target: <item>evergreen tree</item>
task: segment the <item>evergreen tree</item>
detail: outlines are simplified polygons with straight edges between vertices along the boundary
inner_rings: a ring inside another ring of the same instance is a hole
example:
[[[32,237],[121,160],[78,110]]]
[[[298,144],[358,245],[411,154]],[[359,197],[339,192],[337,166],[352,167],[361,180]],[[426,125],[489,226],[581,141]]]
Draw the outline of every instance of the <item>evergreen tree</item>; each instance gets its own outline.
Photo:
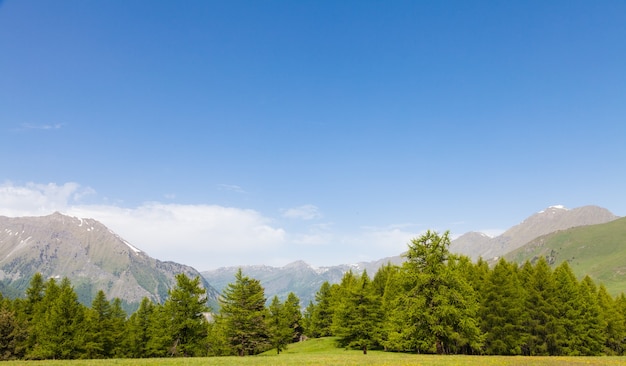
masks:
[[[555,285],[551,270],[545,258],[541,257],[533,267],[528,261],[523,267],[521,274],[523,286],[527,289],[526,304],[526,310],[524,315],[526,336],[524,338],[526,342],[523,347],[523,354],[528,355],[549,355],[550,349],[555,349],[556,341],[554,329],[557,315],[557,310],[555,306]]]
[[[303,334],[304,332],[304,323],[300,303],[300,299],[292,292],[290,292],[287,297],[284,303],[284,311],[286,319],[287,319],[291,335],[290,343],[298,342]]]
[[[145,296],[136,312],[132,314],[126,324],[126,334],[128,335],[126,340],[127,356],[134,358],[141,358],[149,356],[148,348],[148,344],[151,337],[150,330],[151,321],[154,310],[154,304]]]
[[[285,307],[279,300],[277,296],[274,296],[269,307],[268,328],[271,335],[271,346],[276,349],[278,354],[285,349],[286,349],[292,338],[292,331]]]
[[[126,329],[127,314],[122,307],[122,301],[118,298],[114,298],[111,304],[111,327],[113,343],[110,354],[111,357],[117,358],[126,357],[128,351],[126,345],[127,336]]]
[[[345,297],[336,310],[334,315],[333,326],[335,335],[339,337],[338,343],[341,347],[362,349],[365,355],[368,349],[380,345],[382,321],[381,299],[375,292],[373,288],[366,272],[364,271],[360,279],[356,285],[350,284],[345,293]]]
[[[388,321],[388,339],[385,345],[390,349],[396,350],[444,353],[459,352],[468,352],[481,346],[482,336],[476,320],[478,305],[474,292],[467,280],[461,276],[455,263],[459,259],[447,251],[450,244],[449,231],[441,235],[430,231],[418,238],[413,240],[406,255],[407,260],[403,265],[404,292],[396,299],[396,305]]]
[[[481,328],[485,335],[485,342],[484,349],[487,354],[498,355],[518,355],[522,354],[523,334],[522,318],[524,302],[524,292],[519,281],[516,266],[501,258],[489,274],[483,287],[482,303],[480,309]]]
[[[582,344],[580,332],[584,332],[585,324],[581,322],[581,296],[579,292],[579,285],[577,280],[567,261],[563,261],[554,271],[553,274],[555,284],[554,303],[556,314],[553,331],[549,338],[554,340],[549,342],[552,346],[547,350],[552,355],[579,355]]]
[[[41,304],[48,305],[40,318],[36,318],[37,343],[32,350],[31,357],[43,359],[72,359],[77,358],[82,354],[85,343],[84,315],[85,311],[84,306],[78,302],[78,298],[69,280],[65,277],[61,282],[60,286],[56,287],[55,283],[52,279],[46,283],[46,292]]]
[[[89,359],[102,358],[106,358],[111,356],[114,342],[111,315],[111,307],[103,290],[99,290],[93,300],[91,308],[87,310],[86,323],[87,321],[87,331],[84,357]]]
[[[598,303],[601,313],[601,323],[603,327],[603,333],[605,336],[604,353],[608,355],[621,355],[624,351],[626,340],[626,325],[624,316],[625,314],[619,311],[617,301],[610,296],[604,286],[600,285],[598,292]]]
[[[22,358],[25,350],[27,334],[26,322],[21,322],[19,318],[12,309],[11,309],[5,304],[0,305],[0,360],[12,360]]]
[[[173,320],[163,304],[155,304],[150,315],[148,329],[148,340],[146,344],[145,357],[156,357],[175,356],[177,352],[174,341],[174,334],[172,331],[173,327],[172,322]]]
[[[243,275],[240,268],[235,276],[235,282],[228,284],[221,299],[221,309],[218,321],[223,322],[223,328],[229,343],[239,356],[256,354],[266,349],[270,342],[266,321],[267,311],[265,307],[265,300],[264,290],[259,281]]]
[[[310,336],[314,338],[332,336],[332,329],[331,331],[333,316],[333,303],[331,287],[328,281],[325,281],[315,295],[315,305],[311,310],[311,314],[310,327],[307,331]]]
[[[203,355],[204,350],[206,349],[207,321],[204,314],[208,312],[206,290],[201,286],[199,277],[191,279],[183,273],[176,275],[176,286],[169,291],[169,297],[164,306],[166,312],[171,320],[170,325],[170,331],[173,342],[172,346],[172,353],[185,356],[190,356]]]
[[[580,354],[588,356],[600,355],[604,347],[606,340],[605,335],[603,332],[604,327],[602,323],[601,310],[597,300],[598,296],[595,284],[589,276],[585,276],[580,285],[580,292],[582,301],[581,314],[580,318],[582,325],[581,343]]]

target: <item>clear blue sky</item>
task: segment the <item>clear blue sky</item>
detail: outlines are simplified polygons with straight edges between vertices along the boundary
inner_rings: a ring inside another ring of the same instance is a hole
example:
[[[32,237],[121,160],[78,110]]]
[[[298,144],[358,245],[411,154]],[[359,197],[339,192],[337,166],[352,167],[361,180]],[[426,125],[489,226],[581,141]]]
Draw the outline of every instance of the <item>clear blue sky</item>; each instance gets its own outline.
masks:
[[[626,216],[626,3],[622,1],[104,1],[5,1],[0,3],[0,215],[46,214],[58,210],[72,215],[97,218],[139,248],[160,259],[184,262],[202,270],[225,265],[262,264],[281,265],[300,258],[316,266],[370,260],[401,253],[408,239],[427,229],[450,230],[456,235],[472,230],[498,233],[551,204],[573,208],[592,203]]]

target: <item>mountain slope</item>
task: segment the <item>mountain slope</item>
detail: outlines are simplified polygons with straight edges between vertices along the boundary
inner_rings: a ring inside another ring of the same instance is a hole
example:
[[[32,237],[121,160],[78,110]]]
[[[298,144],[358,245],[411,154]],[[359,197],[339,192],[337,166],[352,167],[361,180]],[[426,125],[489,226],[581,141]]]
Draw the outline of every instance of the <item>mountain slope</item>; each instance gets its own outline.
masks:
[[[580,277],[588,275],[598,282],[604,284],[609,292],[616,295],[622,292],[626,293],[626,218],[622,218],[607,223],[595,225],[578,227],[556,232],[540,237],[504,256],[507,260],[522,263],[528,260],[534,261],[543,256],[547,258],[549,263],[554,266],[564,261],[568,261],[575,274]]]
[[[156,302],[162,302],[166,298],[168,289],[175,284],[175,274],[184,273],[191,277],[200,276],[198,272],[191,267],[171,262],[163,262],[150,257],[114,233],[98,221],[91,219],[82,219],[56,213],[42,217],[26,217],[12,218],[0,216],[0,280],[5,286],[23,294],[35,272],[40,272],[46,278],[53,277],[58,278],[69,277],[81,301],[89,305],[97,290],[103,289],[109,298],[118,297],[132,307],[140,302],[144,296]],[[207,282],[202,281],[214,303],[218,294]]]
[[[464,254],[475,260],[481,257],[488,259],[501,256],[518,248],[538,237],[560,230],[581,226],[605,223],[618,219],[611,212],[603,208],[595,206],[585,206],[569,210],[561,206],[553,206],[532,215],[519,224],[512,227],[497,237],[490,238],[474,233],[464,235],[451,242],[450,251],[457,253]]]

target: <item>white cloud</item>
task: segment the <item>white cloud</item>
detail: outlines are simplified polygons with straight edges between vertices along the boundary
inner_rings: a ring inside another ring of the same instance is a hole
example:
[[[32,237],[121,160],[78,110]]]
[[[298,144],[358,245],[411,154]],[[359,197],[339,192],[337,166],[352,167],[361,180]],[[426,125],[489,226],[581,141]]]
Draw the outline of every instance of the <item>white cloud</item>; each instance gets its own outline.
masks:
[[[297,207],[288,209],[282,211],[283,217],[294,219],[310,220],[317,219],[323,217],[317,206],[308,204]]]
[[[9,182],[0,185],[0,214],[8,216],[17,216],[44,215],[56,211],[63,211],[70,205],[81,201],[82,198],[96,192],[88,187],[81,187],[79,184],[71,182],[60,185],[54,183],[44,184],[28,183],[22,187]]]

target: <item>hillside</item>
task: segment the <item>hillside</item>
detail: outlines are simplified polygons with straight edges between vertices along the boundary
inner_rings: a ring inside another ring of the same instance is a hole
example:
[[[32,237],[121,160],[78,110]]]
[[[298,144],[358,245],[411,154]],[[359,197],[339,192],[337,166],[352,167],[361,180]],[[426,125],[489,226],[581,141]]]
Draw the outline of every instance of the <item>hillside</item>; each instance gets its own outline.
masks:
[[[564,261],[568,261],[576,275],[581,277],[587,274],[598,283],[602,283],[612,294],[616,295],[622,292],[626,293],[626,218],[621,218],[604,224],[578,227],[556,232],[540,237],[504,256],[508,260],[523,264],[526,260],[534,261],[542,256],[546,257],[551,265],[555,266]]]
[[[562,206],[551,206],[530,216],[519,224],[512,227],[499,236],[491,238],[479,233],[469,233],[462,236],[453,241],[450,248],[452,252],[466,255],[475,260],[481,257],[486,260],[501,256],[518,248],[541,236],[557,231],[581,226],[605,223],[618,218],[606,209],[596,206],[585,206],[572,209],[568,209]]]
[[[33,275],[38,271],[46,278],[56,278],[69,277],[82,303],[89,304],[98,290],[103,289],[109,299],[119,297],[130,309],[137,305],[145,296],[156,302],[162,302],[166,298],[168,289],[175,284],[174,276],[179,273],[184,273],[191,277],[200,276],[198,272],[191,267],[172,262],[162,262],[149,256],[123,239],[96,220],[71,217],[58,213],[41,217],[26,217],[12,218],[0,216],[0,282],[9,292],[22,295]],[[208,291],[209,298],[214,304],[218,294],[205,280],[203,282]]]

